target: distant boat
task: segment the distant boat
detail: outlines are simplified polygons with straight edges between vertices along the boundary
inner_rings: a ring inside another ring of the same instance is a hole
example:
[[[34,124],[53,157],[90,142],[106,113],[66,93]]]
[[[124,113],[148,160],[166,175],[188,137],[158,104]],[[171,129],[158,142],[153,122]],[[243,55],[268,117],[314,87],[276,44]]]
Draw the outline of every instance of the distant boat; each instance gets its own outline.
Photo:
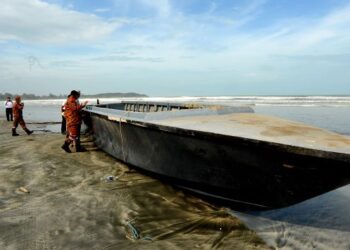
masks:
[[[233,107],[216,105],[150,102],[123,102],[103,105],[89,106],[85,109],[97,146],[109,154],[126,163],[155,175],[163,180],[189,190],[214,198],[258,209],[271,209],[292,205],[350,183],[350,138],[308,125],[254,113],[251,107]]]

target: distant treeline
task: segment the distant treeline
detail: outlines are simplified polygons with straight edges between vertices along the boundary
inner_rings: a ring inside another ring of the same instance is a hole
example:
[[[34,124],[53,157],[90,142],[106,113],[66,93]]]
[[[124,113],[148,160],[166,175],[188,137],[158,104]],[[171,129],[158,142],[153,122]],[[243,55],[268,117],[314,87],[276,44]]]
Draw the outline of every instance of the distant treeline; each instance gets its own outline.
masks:
[[[24,94],[19,94],[3,93],[5,94],[0,93],[0,99],[4,100],[5,99],[9,96],[13,99],[16,95],[19,95],[23,98],[21,99],[30,100],[51,99],[63,99],[67,98],[67,95],[59,94],[61,95],[56,95],[52,94],[39,96],[34,94],[30,94],[22,93]],[[129,92],[125,93],[105,93],[90,95],[86,95],[82,93],[81,98],[112,98],[117,97],[115,98],[122,97],[147,97],[147,95],[135,93],[133,92]]]

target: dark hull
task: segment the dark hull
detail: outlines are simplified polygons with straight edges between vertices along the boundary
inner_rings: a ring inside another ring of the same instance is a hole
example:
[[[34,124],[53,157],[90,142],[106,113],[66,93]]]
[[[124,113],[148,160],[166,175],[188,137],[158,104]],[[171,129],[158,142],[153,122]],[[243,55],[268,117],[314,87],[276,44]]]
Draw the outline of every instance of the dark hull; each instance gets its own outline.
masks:
[[[89,113],[96,144],[103,150],[114,157],[139,168],[162,177],[166,180],[191,190],[228,201],[236,202],[262,209],[277,208],[291,205],[321,194],[349,183],[350,179],[348,156],[341,154],[336,154],[237,137],[228,136],[152,124],[145,122],[128,120],[110,121],[107,116]]]

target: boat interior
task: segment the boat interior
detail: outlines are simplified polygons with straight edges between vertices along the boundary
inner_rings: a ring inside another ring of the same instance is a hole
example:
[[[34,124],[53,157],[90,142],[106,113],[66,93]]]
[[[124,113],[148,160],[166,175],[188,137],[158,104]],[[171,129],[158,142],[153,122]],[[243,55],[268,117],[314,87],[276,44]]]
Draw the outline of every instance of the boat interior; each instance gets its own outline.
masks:
[[[218,115],[234,113],[252,113],[254,112],[252,108],[247,106],[229,106],[200,103],[175,103],[157,102],[127,101],[127,102],[92,105],[88,105],[85,109],[89,112],[101,115],[107,116],[110,120],[115,118],[115,120],[126,119],[141,120],[161,120],[168,119],[172,117],[200,116],[207,115]]]

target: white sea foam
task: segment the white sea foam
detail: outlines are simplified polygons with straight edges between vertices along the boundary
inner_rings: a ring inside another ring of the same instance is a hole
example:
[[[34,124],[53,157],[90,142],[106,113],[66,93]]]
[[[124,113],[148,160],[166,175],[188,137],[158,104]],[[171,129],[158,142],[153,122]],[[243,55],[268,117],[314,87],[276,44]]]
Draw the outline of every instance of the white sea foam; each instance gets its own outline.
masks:
[[[132,101],[148,101],[171,102],[190,102],[213,103],[231,105],[238,105],[242,104],[245,105],[268,106],[329,106],[333,107],[344,106],[350,106],[350,96],[209,96],[205,97],[183,96],[178,97],[156,97],[134,98],[99,98],[100,103],[111,103],[131,100]],[[55,99],[53,100],[31,100],[25,101],[34,105],[61,105],[64,100],[62,99]],[[97,100],[96,98],[82,98],[81,101],[88,100],[90,104],[96,104]]]
[[[125,101],[148,101],[171,102],[191,102],[210,103],[232,105],[243,105],[270,106],[319,106],[329,106],[333,107],[346,106],[350,106],[350,96],[204,96],[200,97],[190,96],[180,96],[178,97],[153,97],[131,98],[99,98],[100,103],[109,103]],[[64,100],[62,99],[55,99],[53,100],[27,100],[27,102],[33,105],[61,105]],[[97,100],[96,98],[82,98],[81,101],[88,100],[90,104],[96,104]]]

